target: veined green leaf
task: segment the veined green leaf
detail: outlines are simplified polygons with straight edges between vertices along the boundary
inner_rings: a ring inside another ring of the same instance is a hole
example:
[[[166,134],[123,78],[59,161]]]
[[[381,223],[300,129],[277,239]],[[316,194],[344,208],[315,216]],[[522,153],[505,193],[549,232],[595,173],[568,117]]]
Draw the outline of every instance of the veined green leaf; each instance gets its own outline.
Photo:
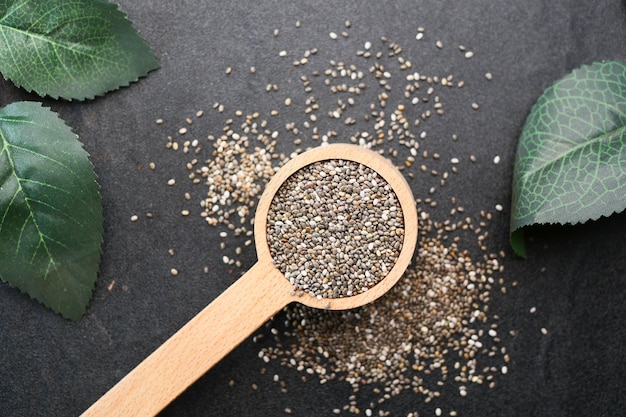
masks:
[[[0,109],[0,278],[30,295],[66,318],[80,320],[91,297],[99,266],[103,229],[102,210],[98,185],[87,153],[69,127],[53,112],[35,102],[17,102]]]
[[[511,226],[511,243],[517,254],[525,256],[522,228],[535,224],[576,224],[623,211],[626,206],[626,65],[622,62],[611,61],[584,66],[572,72],[550,87],[540,96],[527,118],[518,143],[514,172]]]
[[[53,98],[76,99],[90,99],[133,82],[159,66],[151,51],[116,5],[103,0],[0,0],[0,72],[18,86],[37,93],[42,96],[47,95]]]

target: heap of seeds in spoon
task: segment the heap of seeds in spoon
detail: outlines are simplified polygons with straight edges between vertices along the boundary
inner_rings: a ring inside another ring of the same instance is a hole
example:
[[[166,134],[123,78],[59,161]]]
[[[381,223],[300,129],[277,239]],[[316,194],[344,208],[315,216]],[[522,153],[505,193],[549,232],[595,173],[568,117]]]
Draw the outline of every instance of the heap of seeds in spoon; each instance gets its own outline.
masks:
[[[294,286],[293,291],[299,295],[306,293],[317,298],[337,298],[355,295],[363,292],[375,285],[391,271],[401,251],[404,237],[404,225],[403,214],[397,198],[390,185],[372,169],[357,162],[339,159],[332,159],[311,164],[293,174],[279,189],[272,202],[268,215],[268,240],[272,260],[276,266]]]

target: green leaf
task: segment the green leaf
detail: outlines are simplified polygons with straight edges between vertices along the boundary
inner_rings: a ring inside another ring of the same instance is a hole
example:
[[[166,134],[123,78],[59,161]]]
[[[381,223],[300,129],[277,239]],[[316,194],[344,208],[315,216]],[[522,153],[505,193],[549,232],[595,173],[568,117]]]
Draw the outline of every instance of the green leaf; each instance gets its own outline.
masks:
[[[134,82],[159,66],[152,52],[116,5],[103,0],[0,0],[0,73],[17,85],[42,96],[47,95],[53,98],[76,99],[81,100],[90,99]]]
[[[626,65],[622,62],[611,61],[584,66],[572,72],[547,89],[538,99],[527,118],[518,143],[514,172],[511,226],[511,243],[516,253],[526,257],[522,232],[524,227],[536,224],[577,224],[623,211],[626,206]]]
[[[102,207],[96,177],[86,152],[71,129],[53,112],[35,102],[17,102],[0,109],[0,278],[30,295],[66,318],[80,320],[90,300],[99,266],[103,229]]]

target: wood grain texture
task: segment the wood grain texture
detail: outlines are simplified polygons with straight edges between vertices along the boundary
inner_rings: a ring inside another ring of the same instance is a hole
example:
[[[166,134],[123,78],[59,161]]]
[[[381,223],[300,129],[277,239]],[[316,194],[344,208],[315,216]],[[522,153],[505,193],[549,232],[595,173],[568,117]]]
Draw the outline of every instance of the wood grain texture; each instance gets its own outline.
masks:
[[[244,275],[143,361],[83,414],[84,417],[125,416],[154,416],[192,384],[290,301],[289,292],[292,286],[272,264],[267,262],[256,264]]]

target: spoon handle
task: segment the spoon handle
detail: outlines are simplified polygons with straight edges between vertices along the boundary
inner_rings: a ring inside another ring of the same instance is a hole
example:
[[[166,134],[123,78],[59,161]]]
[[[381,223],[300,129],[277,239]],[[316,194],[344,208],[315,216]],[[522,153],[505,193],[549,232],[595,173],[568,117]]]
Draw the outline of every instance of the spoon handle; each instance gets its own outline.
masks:
[[[277,269],[269,262],[257,262],[252,268],[164,343],[82,414],[82,417],[101,417],[120,416],[127,417],[154,416],[276,313],[293,299],[290,294],[291,285]]]

